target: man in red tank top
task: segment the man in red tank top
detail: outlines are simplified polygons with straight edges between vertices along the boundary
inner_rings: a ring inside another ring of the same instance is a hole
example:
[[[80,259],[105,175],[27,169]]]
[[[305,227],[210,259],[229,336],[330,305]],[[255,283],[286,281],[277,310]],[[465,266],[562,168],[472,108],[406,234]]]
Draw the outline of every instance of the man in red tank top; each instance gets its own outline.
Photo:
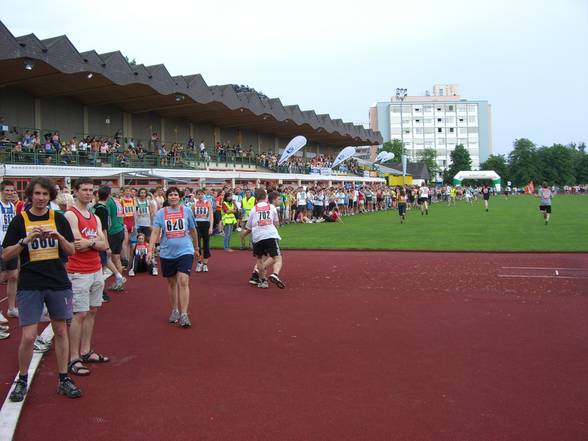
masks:
[[[80,178],[75,183],[76,199],[75,204],[64,214],[70,224],[75,240],[75,254],[69,257],[66,268],[72,284],[73,296],[73,317],[69,331],[70,341],[70,361],[67,370],[76,375],[87,375],[91,372],[83,363],[101,363],[108,362],[109,358],[92,351],[91,341],[94,327],[96,312],[101,305],[104,282],[99,252],[108,249],[107,241],[104,236],[100,219],[86,208],[92,202],[94,185],[90,178]]]

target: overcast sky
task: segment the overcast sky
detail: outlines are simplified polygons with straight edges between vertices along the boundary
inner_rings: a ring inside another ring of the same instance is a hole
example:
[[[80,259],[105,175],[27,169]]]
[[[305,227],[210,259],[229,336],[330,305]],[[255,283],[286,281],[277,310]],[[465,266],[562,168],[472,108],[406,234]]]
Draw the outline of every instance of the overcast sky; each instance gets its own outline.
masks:
[[[375,102],[388,100],[397,87],[406,87],[411,95],[421,95],[435,83],[458,83],[463,98],[486,99],[492,104],[494,153],[508,153],[515,138],[527,137],[539,144],[588,140],[588,0],[496,0],[480,2],[466,0],[374,1],[318,1],[298,0],[293,2],[257,0],[244,1],[138,1],[104,0],[91,2],[54,0],[15,3],[2,9],[1,20],[17,36],[34,32],[40,39],[66,34],[79,51],[95,49],[100,53],[117,50],[145,65],[164,63],[172,75],[201,73],[209,85],[233,83],[246,84],[271,97],[278,97],[286,105],[293,104],[354,123],[367,124],[368,107]]]

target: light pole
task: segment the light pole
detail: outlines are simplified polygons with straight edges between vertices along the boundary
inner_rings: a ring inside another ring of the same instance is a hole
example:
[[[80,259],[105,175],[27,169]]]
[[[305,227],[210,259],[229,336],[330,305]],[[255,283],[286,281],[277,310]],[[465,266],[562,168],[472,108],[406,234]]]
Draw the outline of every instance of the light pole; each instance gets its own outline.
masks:
[[[405,168],[404,161],[405,154],[403,137],[404,133],[403,128],[403,102],[407,95],[407,88],[396,88],[396,99],[400,101],[401,125],[401,163],[403,171],[403,187],[405,183],[406,166]]]

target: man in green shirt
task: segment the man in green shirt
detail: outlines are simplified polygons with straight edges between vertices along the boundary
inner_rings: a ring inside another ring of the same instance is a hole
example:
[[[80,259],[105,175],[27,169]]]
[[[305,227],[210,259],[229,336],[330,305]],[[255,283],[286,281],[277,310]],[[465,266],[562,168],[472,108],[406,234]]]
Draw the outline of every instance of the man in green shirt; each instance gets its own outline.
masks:
[[[123,210],[120,201],[110,195],[105,204],[108,214],[109,223],[108,226],[108,240],[111,251],[111,259],[117,271],[115,274],[116,280],[110,289],[119,291],[123,289],[126,280],[122,275],[123,270],[121,260],[121,253],[123,244],[125,237],[125,230],[123,220]]]

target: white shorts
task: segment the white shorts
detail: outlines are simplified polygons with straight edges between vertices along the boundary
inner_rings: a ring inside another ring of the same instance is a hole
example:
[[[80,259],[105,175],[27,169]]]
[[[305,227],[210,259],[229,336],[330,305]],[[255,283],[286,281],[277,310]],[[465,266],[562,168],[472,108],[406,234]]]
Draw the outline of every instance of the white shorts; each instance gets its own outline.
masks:
[[[102,304],[102,297],[104,286],[104,277],[101,269],[94,273],[85,274],[77,273],[67,273],[72,284],[73,298],[73,313],[86,312],[93,308],[99,308]]]

